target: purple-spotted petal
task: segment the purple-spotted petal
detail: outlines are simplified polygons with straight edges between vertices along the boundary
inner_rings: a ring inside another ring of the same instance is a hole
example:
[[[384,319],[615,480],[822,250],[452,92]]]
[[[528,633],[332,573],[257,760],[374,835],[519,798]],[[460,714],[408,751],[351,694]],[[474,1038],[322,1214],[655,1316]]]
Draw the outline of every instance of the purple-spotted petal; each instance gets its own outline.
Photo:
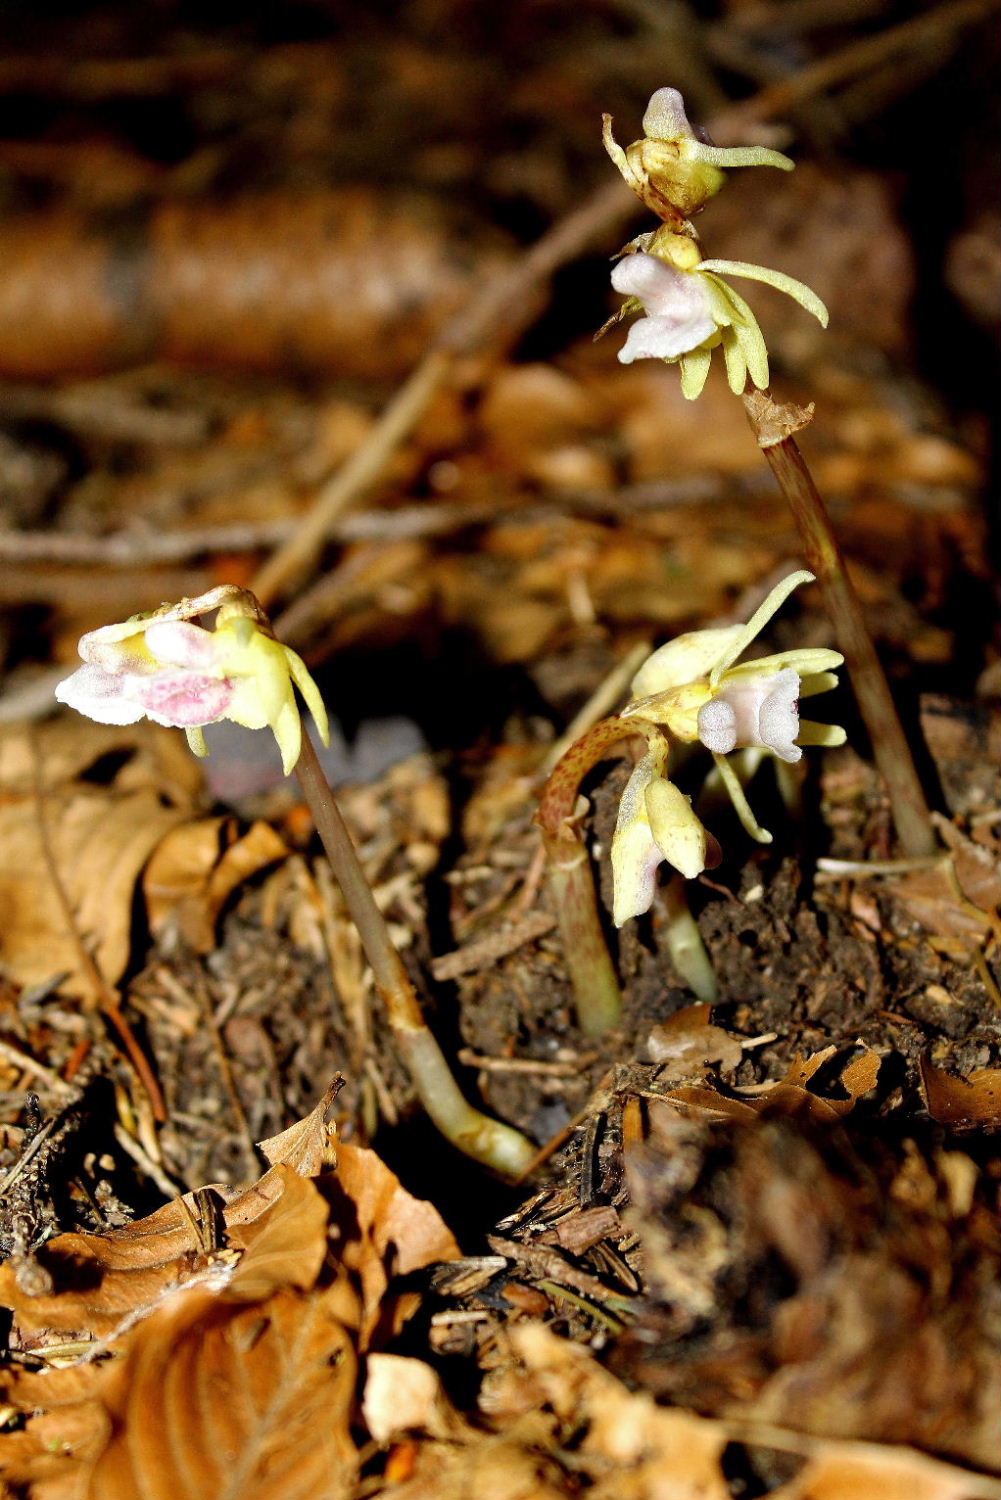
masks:
[[[229,680],[216,678],[203,673],[181,670],[162,670],[153,677],[133,680],[135,697],[153,721],[171,727],[195,727],[215,722],[224,717],[233,697],[233,685]]]

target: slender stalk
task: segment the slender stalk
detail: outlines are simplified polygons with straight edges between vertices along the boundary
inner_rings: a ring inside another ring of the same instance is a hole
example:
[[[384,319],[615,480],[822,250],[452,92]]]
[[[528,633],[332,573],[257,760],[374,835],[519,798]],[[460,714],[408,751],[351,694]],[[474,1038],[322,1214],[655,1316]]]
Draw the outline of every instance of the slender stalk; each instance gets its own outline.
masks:
[[[617,1024],[621,1015],[622,995],[605,939],[588,855],[582,841],[572,836],[564,839],[546,839],[549,887],[556,910],[563,944],[564,958],[574,991],[578,1021],[582,1031],[589,1037],[600,1037]]]
[[[666,941],[672,964],[678,974],[701,1001],[712,1004],[719,998],[718,982],[708,953],[689,905],[686,892],[687,883],[681,873],[674,873],[658,894],[666,915]]]
[[[768,392],[755,392],[742,398],[753,432],[787,500],[800,533],[807,564],[816,575],[871,743],[876,764],[885,782],[900,846],[910,859],[931,855],[938,848],[933,826],[911,751],[827,512],[806,463],[792,433],[810,421],[810,413],[794,406],[776,406]]]
[[[461,1151],[508,1178],[517,1178],[533,1160],[537,1149],[516,1129],[491,1119],[468,1103],[460,1091],[437,1042],[424,1019],[416,993],[379,910],[309,736],[304,730],[296,773],[336,879],[340,885],[349,913],[357,928],[398,1047],[424,1108],[440,1131]]]

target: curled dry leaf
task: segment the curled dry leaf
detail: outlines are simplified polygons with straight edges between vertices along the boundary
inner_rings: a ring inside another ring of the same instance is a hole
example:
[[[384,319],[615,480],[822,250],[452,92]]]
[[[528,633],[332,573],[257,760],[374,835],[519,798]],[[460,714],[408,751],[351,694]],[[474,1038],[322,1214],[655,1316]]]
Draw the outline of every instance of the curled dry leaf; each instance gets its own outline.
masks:
[[[326,1251],[327,1206],[314,1185],[287,1166],[278,1166],[225,1206],[216,1194],[225,1241],[219,1250],[198,1245],[190,1218],[178,1202],[170,1203],[146,1218],[103,1235],[64,1234],[48,1242],[37,1255],[53,1279],[51,1294],[29,1297],[19,1287],[9,1264],[0,1267],[0,1302],[14,1312],[13,1346],[43,1352],[48,1345],[116,1338],[188,1283],[205,1283],[245,1301],[263,1298],[282,1286],[309,1289],[317,1279]]]
[[[268,823],[256,821],[242,837],[237,836],[236,819],[212,818],[186,823],[172,830],[162,839],[146,866],[142,884],[150,930],[157,936],[172,917],[188,944],[198,953],[209,953],[216,945],[215,927],[220,914],[232,894],[245,882],[287,855],[287,845]]]
[[[342,1143],[338,1147],[337,1171],[322,1180],[331,1205],[331,1220],[337,1253],[360,1287],[362,1310],[359,1346],[363,1352],[372,1342],[377,1330],[380,1343],[395,1334],[420,1303],[417,1292],[391,1293],[391,1282],[437,1261],[458,1259],[460,1252],[455,1239],[431,1203],[413,1197],[373,1151]]]
[[[881,1057],[867,1046],[849,1059],[837,1074],[834,1085],[843,1091],[844,1097],[816,1092],[808,1087],[822,1068],[834,1059],[838,1051],[834,1045],[806,1057],[796,1053],[783,1079],[741,1091],[741,1098],[730,1097],[709,1086],[683,1086],[670,1090],[665,1097],[682,1112],[703,1119],[749,1120],[762,1113],[833,1121],[850,1113],[861,1098],[876,1086],[881,1065]]]
[[[333,1103],[341,1087],[342,1079],[338,1074],[313,1110],[306,1116],[275,1136],[258,1142],[259,1148],[272,1166],[287,1165],[304,1177],[311,1178],[319,1175],[325,1168],[333,1166],[336,1160],[336,1124],[331,1117]]]

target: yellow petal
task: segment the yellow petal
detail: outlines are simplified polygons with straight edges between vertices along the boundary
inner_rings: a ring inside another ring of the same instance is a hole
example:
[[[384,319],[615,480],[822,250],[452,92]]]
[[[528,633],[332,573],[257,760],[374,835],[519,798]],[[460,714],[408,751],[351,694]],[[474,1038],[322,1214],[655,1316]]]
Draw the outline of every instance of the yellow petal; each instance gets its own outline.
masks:
[[[771,844],[773,835],[759,824],[754,816],[742,787],[732,766],[725,756],[714,753],[713,758],[720,778],[733,804],[741,824],[752,839],[763,844]]]
[[[710,259],[700,263],[699,270],[729,276],[737,276],[758,281],[772,286],[794,299],[815,317],[826,329],[829,319],[828,311],[822,300],[805,284],[784,273],[744,262],[719,259]]]
[[[711,361],[711,350],[705,344],[679,357],[681,375],[681,387],[684,398],[694,400],[700,396],[707,380]]]
[[[208,748],[206,744],[202,727],[185,727],[185,734],[189,748],[197,757],[202,758],[206,757],[208,753]]]
[[[745,626],[736,628],[735,634],[722,655],[710,670],[710,685],[715,691],[722,676],[757,636],[789,596],[801,583],[814,581],[814,575],[806,570],[797,570],[775,586]]]
[[[301,693],[310,711],[324,745],[329,745],[330,737],[328,717],[324,702],[316,684],[301,658],[291,648],[282,647],[293,680]]]
[[[706,866],[707,833],[693,810],[689,799],[668,779],[659,778],[652,781],[647,789],[645,800],[650,827],[657,845],[667,860],[687,879],[694,879]]]
[[[797,740],[799,744],[809,746],[837,747],[846,743],[847,735],[843,726],[819,723],[800,719]]]
[[[290,691],[288,698],[271,726],[281,753],[284,774],[288,777],[294,769],[301,752],[302,723],[298,708]]]
[[[631,697],[636,699],[694,682],[707,676],[723,657],[734,659],[730,654],[733,644],[744,635],[745,627],[739,624],[685,633],[664,644],[652,653],[633,678],[630,689]]]

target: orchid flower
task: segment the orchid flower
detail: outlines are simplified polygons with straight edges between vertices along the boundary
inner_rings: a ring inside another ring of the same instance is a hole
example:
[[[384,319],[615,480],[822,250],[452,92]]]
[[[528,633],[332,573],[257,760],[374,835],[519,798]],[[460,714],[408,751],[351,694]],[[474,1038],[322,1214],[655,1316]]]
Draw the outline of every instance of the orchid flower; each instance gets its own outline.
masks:
[[[227,584],[198,597],[92,631],[81,638],[78,649],[84,664],[56,687],[55,698],[100,723],[127,725],[146,718],[161,725],[183,728],[194,754],[205,756],[204,726],[226,718],[249,728],[271,727],[279,747],[286,776],[299,759],[302,729],[292,684],[300,689],[325,744],[329,739],[328,716],[316,685],[298,654],[274,639],[252,594]],[[217,612],[212,629],[192,623],[194,617]]]
[[[658,866],[666,860],[687,879],[694,879],[708,864],[717,862],[718,845],[702,824],[685,795],[666,776],[669,747],[667,738],[653,731],[659,744],[648,734],[649,749],[634,768],[621,799],[610,853],[613,876],[613,921],[617,927],[648,910],[653,903]]]
[[[699,139],[689,122],[680,92],[667,86],[653,93],[643,118],[644,138],[623,150],[612,135],[612,116],[603,115],[603,139],[607,152],[630,187],[656,215],[669,221],[695,213],[725,184],[725,168],[763,165],[791,171],[795,163],[777,151],[758,146],[721,148]]]
[[[729,386],[735,394],[743,393],[749,375],[756,388],[765,389],[769,382],[768,354],[762,331],[750,306],[722,277],[728,275],[762,281],[788,294],[827,327],[828,309],[810,288],[786,274],[743,262],[702,258],[696,241],[691,235],[660,231],[634,242],[658,253],[649,253],[643,248],[628,254],[612,268],[612,286],[630,298],[615,319],[640,310],[646,315],[632,327],[618,358],[625,364],[640,358],[658,358],[680,364],[682,393],[690,400],[700,396],[708,376],[712,350],[722,344]]]
[[[846,740],[844,728],[799,719],[798,701],[836,686],[834,671],[844,660],[838,652],[821,648],[800,648],[741,663],[739,658],[794,589],[814,576],[803,569],[788,576],[773,589],[747,624],[685,633],[652,653],[632,682],[633,699],[620,716],[634,719],[648,741],[648,752],[636,765],[623,795],[611,851],[614,886],[614,920],[617,926],[649,909],[653,899],[657,866],[664,859],[690,880],[715,861],[719,846],[699,820],[686,796],[667,778],[668,739],[657,726],[682,743],[700,743],[711,752],[722,781],[748,834],[761,843],[771,843],[771,834],[756,822],[736,773],[726,758],[733,751],[751,747],[793,764],[801,758],[803,745],[837,746]]]

